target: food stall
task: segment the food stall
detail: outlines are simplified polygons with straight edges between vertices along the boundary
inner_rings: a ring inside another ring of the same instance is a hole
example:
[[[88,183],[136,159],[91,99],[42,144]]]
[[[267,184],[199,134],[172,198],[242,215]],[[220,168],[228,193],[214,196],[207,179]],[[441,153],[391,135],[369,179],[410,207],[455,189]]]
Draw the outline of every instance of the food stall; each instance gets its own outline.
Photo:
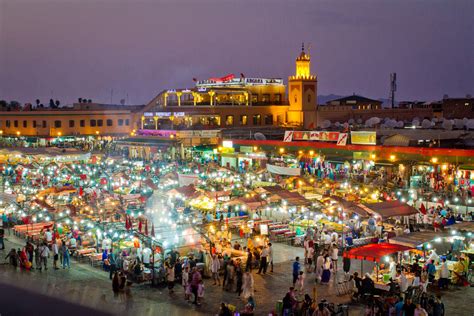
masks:
[[[384,271],[379,269],[379,264],[384,261],[387,261],[388,256],[389,256],[402,252],[408,251],[413,248],[406,246],[388,243],[380,243],[378,244],[370,244],[357,248],[353,248],[348,251],[343,253],[343,257],[354,259],[361,260],[361,275],[363,270],[363,261],[376,262],[375,271],[370,275],[375,284],[375,288],[380,290],[387,291],[390,289],[388,284],[389,278],[387,278],[386,273],[380,273]],[[407,274],[408,283],[411,284],[413,280],[414,276]]]

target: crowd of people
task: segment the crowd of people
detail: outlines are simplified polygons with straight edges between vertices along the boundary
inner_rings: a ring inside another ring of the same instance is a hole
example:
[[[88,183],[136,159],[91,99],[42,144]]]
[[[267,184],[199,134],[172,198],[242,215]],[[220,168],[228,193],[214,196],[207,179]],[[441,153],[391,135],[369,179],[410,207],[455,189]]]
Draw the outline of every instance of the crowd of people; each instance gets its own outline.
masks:
[[[75,250],[77,245],[77,241],[73,233],[67,234],[61,237],[59,235],[57,231],[54,232],[49,229],[46,229],[40,238],[35,241],[28,239],[23,247],[17,249],[13,248],[9,251],[5,258],[9,263],[12,266],[16,268],[18,267],[25,270],[46,270],[50,267],[57,271],[62,266],[63,269],[70,268],[70,259],[71,255]],[[4,250],[5,248],[3,239],[4,237],[4,229],[1,229],[0,234],[0,244],[3,246],[0,250]],[[47,263],[51,261],[51,264]]]

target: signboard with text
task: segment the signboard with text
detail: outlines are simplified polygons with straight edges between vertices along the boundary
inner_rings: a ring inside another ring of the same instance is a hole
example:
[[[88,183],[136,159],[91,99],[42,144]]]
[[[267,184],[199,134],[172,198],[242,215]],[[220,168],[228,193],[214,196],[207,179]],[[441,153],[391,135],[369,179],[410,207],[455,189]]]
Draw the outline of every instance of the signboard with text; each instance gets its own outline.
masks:
[[[368,145],[376,145],[376,132],[374,131],[352,131],[351,134],[351,144]]]

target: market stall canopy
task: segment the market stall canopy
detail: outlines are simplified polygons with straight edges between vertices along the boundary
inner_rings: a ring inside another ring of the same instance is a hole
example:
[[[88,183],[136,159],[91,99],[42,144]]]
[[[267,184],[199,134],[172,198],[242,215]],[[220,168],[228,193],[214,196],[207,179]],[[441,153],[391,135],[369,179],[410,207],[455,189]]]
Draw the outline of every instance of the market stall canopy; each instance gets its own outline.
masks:
[[[444,237],[448,236],[447,232],[424,231],[425,232],[415,232],[408,234],[391,238],[389,240],[389,244],[395,244],[415,248],[426,243],[431,241],[439,237]]]
[[[409,247],[401,245],[396,244],[384,243],[378,244],[370,244],[357,248],[351,249],[343,254],[343,256],[349,258],[369,261],[380,262],[383,257],[395,253],[412,249],[414,247]]]
[[[288,205],[295,206],[311,206],[312,202],[296,192],[292,192],[282,188],[282,187],[277,185],[275,186],[268,186],[262,187],[267,193],[271,195],[268,200],[272,201],[285,200]]]
[[[298,176],[301,174],[301,168],[296,168],[284,167],[275,165],[267,164],[266,167],[268,171],[272,173],[281,175]]]
[[[251,197],[241,197],[237,198],[225,203],[224,205],[226,206],[239,205],[245,205],[250,210],[254,211],[260,207],[266,205],[266,201],[258,196],[255,196]]]
[[[455,230],[461,231],[474,232],[474,222],[470,222],[464,221],[465,222],[460,222],[453,225],[448,226],[446,227]]]
[[[153,190],[157,190],[158,188],[153,182],[151,179],[147,179],[144,181],[147,186]]]
[[[187,198],[192,197],[197,191],[194,185],[192,184],[189,185],[180,187],[179,187],[168,191],[167,193],[171,195],[179,195],[183,196]]]
[[[391,201],[383,202],[368,204],[360,204],[367,212],[371,214],[381,216],[384,220],[391,217],[402,216],[407,216],[419,213],[417,209],[405,203],[403,203],[397,200],[398,201]]]
[[[17,203],[16,202],[16,195],[5,193],[4,192],[0,192],[0,201],[3,201],[1,202],[9,205]]]
[[[342,206],[343,210],[347,212],[351,212],[356,214],[360,216],[361,217],[369,217],[370,215],[366,210],[364,205],[350,201],[347,201],[346,199],[336,196],[331,196],[331,199],[335,201]]]

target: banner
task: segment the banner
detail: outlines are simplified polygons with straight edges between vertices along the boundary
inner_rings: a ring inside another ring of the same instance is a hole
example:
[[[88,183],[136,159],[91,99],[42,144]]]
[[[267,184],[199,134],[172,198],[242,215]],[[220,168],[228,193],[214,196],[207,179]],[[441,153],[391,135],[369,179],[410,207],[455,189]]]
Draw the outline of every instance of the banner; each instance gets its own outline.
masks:
[[[293,138],[293,133],[295,132],[291,131],[285,131],[284,140],[282,141],[287,142],[291,142]]]
[[[295,131],[294,130],[292,139],[295,140],[302,140],[307,141],[305,140],[320,141],[324,141],[337,142],[341,133],[337,132],[319,131]]]
[[[339,133],[339,136],[337,142],[337,146],[345,146],[347,142],[348,134],[346,133]]]
[[[294,168],[284,167],[268,164],[267,163],[266,167],[268,171],[272,173],[281,175],[298,176],[301,174],[301,169],[299,168]]]
[[[352,131],[351,134],[351,144],[370,145],[376,145],[376,132],[374,131]]]

